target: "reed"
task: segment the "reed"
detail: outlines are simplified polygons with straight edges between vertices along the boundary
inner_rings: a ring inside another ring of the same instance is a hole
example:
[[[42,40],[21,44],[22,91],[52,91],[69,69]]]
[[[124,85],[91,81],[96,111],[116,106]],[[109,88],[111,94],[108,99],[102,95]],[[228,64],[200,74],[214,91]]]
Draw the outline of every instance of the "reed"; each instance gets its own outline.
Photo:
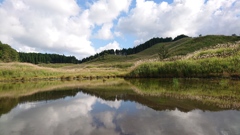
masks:
[[[189,59],[185,60],[181,60],[169,62],[148,62],[141,64],[130,72],[127,76],[127,77],[144,78],[152,77],[154,78],[158,77],[181,78],[210,78],[215,77],[220,78],[224,77],[231,78],[239,78],[240,76],[240,57],[236,56],[235,57],[221,58],[211,58],[196,60],[191,60]]]

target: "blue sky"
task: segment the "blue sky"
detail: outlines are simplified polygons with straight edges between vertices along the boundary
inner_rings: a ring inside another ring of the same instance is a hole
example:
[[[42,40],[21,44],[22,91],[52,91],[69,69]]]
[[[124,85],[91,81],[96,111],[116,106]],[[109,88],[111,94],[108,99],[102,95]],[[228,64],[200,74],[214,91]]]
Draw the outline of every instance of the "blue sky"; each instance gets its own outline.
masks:
[[[240,1],[238,0],[57,0],[50,0],[46,1],[40,0],[0,0],[0,20],[5,20],[0,22],[0,41],[8,44],[17,50],[23,52],[59,53],[57,54],[73,55],[80,59],[89,56],[106,49],[119,49],[132,47],[140,44],[154,37],[176,37],[177,35],[184,34],[191,36],[214,34],[223,34],[225,35],[240,34]]]

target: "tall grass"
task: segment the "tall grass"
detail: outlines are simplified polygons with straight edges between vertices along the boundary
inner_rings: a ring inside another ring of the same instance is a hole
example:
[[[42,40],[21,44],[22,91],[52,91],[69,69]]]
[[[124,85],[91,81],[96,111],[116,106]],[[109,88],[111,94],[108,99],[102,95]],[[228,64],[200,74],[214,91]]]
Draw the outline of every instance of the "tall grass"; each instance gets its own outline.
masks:
[[[63,72],[56,70],[55,70],[48,68],[41,68],[35,65],[30,64],[18,63],[1,63],[0,68],[0,80],[25,80],[37,78],[51,77],[55,77],[59,76],[63,74]]]
[[[125,74],[127,70],[125,69],[130,66],[132,66],[130,64],[120,65],[114,65],[114,67],[99,67],[96,65],[91,65],[94,67],[90,68],[82,67],[78,65],[70,66],[66,66],[57,68],[41,67],[40,67],[36,65],[23,63],[0,63],[0,81],[25,81],[47,79],[52,80],[56,79],[69,80],[83,78],[95,78],[100,77],[102,78],[107,77],[111,77],[122,76],[122,74]]]
[[[228,77],[239,78],[240,76],[240,59],[239,55],[234,57],[224,58],[211,58],[199,60],[182,60],[170,62],[156,62],[144,63],[139,66],[130,72],[127,76],[128,77],[166,77],[175,78],[173,77],[185,78],[192,77],[190,78],[201,77],[205,78],[212,77]]]

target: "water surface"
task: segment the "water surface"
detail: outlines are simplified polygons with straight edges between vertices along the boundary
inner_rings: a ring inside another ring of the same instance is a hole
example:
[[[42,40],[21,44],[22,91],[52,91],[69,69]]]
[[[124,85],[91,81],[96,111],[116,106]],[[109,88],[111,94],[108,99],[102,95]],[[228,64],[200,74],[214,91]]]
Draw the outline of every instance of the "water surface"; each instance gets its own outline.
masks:
[[[109,90],[107,86],[98,87],[90,89],[83,89],[79,87],[64,90],[57,90],[44,92],[40,92],[30,95],[17,98],[7,98],[1,99],[2,103],[7,100],[9,104],[13,104],[12,108],[4,111],[0,117],[0,135],[78,135],[80,134],[85,135],[100,135],[102,134],[117,135],[177,135],[181,134],[188,135],[240,135],[240,111],[237,109],[222,108],[216,105],[210,104],[204,104],[203,102],[189,99],[182,99],[166,96],[148,96],[134,92],[134,90],[126,89],[125,84],[123,89],[116,89],[120,86],[123,86],[122,82],[121,84],[114,84]],[[143,80],[135,82],[131,82],[131,84],[141,83],[143,88],[147,84],[143,85]],[[147,91],[149,90],[138,89],[138,91]],[[161,83],[163,88],[168,87]],[[127,87],[134,87],[131,85],[127,85]],[[153,83],[149,86],[155,86]]]

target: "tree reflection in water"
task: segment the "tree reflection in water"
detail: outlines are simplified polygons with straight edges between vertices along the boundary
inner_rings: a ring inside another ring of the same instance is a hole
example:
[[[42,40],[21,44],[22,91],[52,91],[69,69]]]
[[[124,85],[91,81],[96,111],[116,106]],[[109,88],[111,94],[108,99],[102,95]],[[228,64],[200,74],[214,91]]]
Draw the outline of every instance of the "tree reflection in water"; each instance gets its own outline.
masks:
[[[12,106],[7,111],[3,112],[0,118],[0,135],[23,134],[40,135],[44,134],[53,135],[75,135],[82,134],[87,135],[98,134],[128,134],[150,135],[157,134],[176,135],[181,134],[190,135],[195,134],[199,135],[240,134],[240,112],[237,110],[233,110],[226,108],[222,108],[213,104],[205,104],[197,100],[193,100],[188,98],[181,98],[163,95],[168,92],[185,95],[187,88],[194,97],[196,93],[203,94],[210,93],[198,92],[201,87],[192,84],[183,86],[181,79],[178,83],[179,89],[175,89],[174,82],[170,80],[168,85],[158,80],[151,84],[144,84],[144,81],[139,80],[135,82],[131,81],[110,86],[106,86],[102,85],[97,87],[79,88],[75,88],[36,93],[32,95],[15,98],[2,98],[0,104],[5,103],[1,108]],[[221,89],[217,89],[225,95],[229,92],[239,92],[230,87],[226,87],[226,82],[220,82],[224,84],[218,83],[219,85],[213,83],[212,86],[226,88],[227,92],[224,93]],[[204,83],[198,83],[202,85],[202,89],[211,88],[210,85],[204,85]],[[162,95],[153,95],[149,94],[150,89],[155,94],[165,93]],[[218,97],[217,92],[213,92],[212,97]],[[158,85],[159,93],[156,93],[156,85]],[[162,91],[167,88],[170,91]],[[233,99],[238,99],[236,95]]]

